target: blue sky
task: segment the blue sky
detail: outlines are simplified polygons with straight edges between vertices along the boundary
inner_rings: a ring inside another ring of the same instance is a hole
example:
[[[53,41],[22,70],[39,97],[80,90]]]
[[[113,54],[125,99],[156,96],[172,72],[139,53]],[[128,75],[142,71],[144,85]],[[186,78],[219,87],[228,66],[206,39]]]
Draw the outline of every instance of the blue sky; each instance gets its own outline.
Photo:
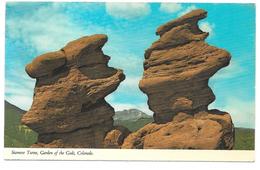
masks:
[[[155,34],[156,28],[162,24],[196,8],[202,8],[208,11],[208,17],[199,23],[201,29],[211,33],[206,41],[210,44],[225,49],[231,53],[232,57],[231,62],[229,66],[221,70],[211,78],[209,83],[216,96],[216,100],[209,107],[229,112],[232,116],[235,126],[254,128],[255,101],[255,6],[251,4],[195,4],[183,3],[185,4],[167,3],[56,3],[29,3],[9,2],[6,7],[6,48],[5,71],[5,99],[23,109],[28,110],[31,104],[35,80],[30,78],[24,71],[25,65],[31,61],[34,57],[47,52],[57,50],[64,46],[67,42],[82,36],[100,33],[107,34],[109,39],[102,51],[111,57],[109,65],[114,67],[123,69],[126,76],[126,80],[120,84],[119,88],[113,93],[105,98],[116,110],[120,110],[132,108],[137,108],[151,115],[152,113],[147,106],[147,96],[140,91],[138,87],[138,81],[141,79],[143,71],[143,58],[144,50],[148,48],[158,38]]]

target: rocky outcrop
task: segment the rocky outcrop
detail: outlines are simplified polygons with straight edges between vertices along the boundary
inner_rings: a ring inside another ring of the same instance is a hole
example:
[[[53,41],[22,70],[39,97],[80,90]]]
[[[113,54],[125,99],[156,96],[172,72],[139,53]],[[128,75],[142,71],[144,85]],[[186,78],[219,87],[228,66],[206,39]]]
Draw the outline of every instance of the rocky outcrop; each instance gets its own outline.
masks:
[[[33,147],[95,147],[99,148],[103,147],[103,141],[107,132],[113,128],[113,120],[114,110],[104,99],[107,95],[114,91],[125,77],[122,70],[115,69],[108,66],[109,56],[103,54],[102,48],[107,41],[107,35],[96,34],[98,35],[87,36],[68,43],[65,47],[58,51],[44,54],[35,58],[32,62],[26,66],[26,71],[31,78],[36,78],[36,83],[34,91],[33,103],[30,109],[22,118],[22,123],[28,126],[39,134],[38,141]]]
[[[126,128],[122,126],[118,126],[114,127],[114,129],[107,133],[107,134],[104,140],[104,147],[107,148],[117,148],[117,149],[121,148],[122,144],[123,144],[124,140],[130,133],[130,131]]]
[[[227,51],[208,45],[204,40],[209,34],[200,30],[198,26],[198,21],[206,17],[208,13],[200,8],[191,12],[175,20],[169,22],[163,25],[158,28],[156,34],[160,35],[160,39],[153,43],[151,47],[145,51],[144,72],[143,77],[139,84],[140,89],[148,95],[148,103],[149,107],[154,113],[154,118],[155,122],[147,125],[141,129],[129,135],[124,141],[122,148],[135,148],[188,149],[232,149],[233,145],[234,135],[233,125],[230,114],[216,110],[208,110],[208,105],[216,99],[208,84],[209,78],[215,74],[220,69],[228,65],[231,58]]]
[[[125,139],[123,144],[121,147],[125,149],[232,149],[233,145],[233,126],[231,118],[228,113],[221,112],[217,110],[211,110],[197,113],[193,115],[181,112],[176,115],[172,121],[163,124],[151,123],[145,126],[136,132],[132,133]]]

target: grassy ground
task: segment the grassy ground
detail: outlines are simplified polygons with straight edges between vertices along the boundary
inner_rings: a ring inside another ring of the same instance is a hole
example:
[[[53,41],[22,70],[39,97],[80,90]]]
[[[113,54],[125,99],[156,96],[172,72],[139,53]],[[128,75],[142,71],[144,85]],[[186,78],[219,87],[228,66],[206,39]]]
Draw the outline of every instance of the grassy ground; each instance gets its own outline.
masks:
[[[5,128],[4,143],[5,147],[30,147],[37,139],[37,135],[36,133],[25,126],[20,124],[20,120],[24,111],[11,104],[6,102],[5,105]],[[236,128],[235,129],[235,141],[234,150],[254,150],[254,133],[255,135],[254,129]],[[118,121],[114,122],[114,125],[122,125],[126,127],[131,131],[135,131],[139,129],[145,125],[153,121],[153,119],[151,118],[146,118],[144,119],[140,119],[137,121]]]
[[[255,141],[254,143],[255,130],[253,129],[239,128],[235,128],[235,143],[234,150],[254,150],[255,145],[254,147]]]

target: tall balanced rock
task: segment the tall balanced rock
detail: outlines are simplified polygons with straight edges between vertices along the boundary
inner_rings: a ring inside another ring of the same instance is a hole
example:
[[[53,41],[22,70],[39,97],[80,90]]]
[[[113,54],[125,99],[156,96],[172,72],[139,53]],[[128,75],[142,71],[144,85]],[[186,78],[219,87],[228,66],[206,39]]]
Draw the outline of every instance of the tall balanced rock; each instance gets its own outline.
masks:
[[[137,148],[190,149],[232,149],[233,145],[234,135],[233,125],[230,114],[216,110],[208,110],[208,105],[216,99],[208,84],[209,78],[215,74],[220,69],[228,65],[231,58],[227,51],[211,46],[204,42],[205,39],[208,35],[208,33],[201,31],[198,26],[198,21],[206,17],[208,12],[198,9],[191,12],[175,20],[169,22],[163,25],[158,28],[156,34],[160,35],[160,39],[153,43],[151,47],[145,51],[144,72],[143,77],[139,84],[140,89],[148,95],[148,103],[149,107],[154,113],[154,118],[155,122],[147,125],[141,129],[129,135],[124,141],[122,148]]]
[[[149,108],[155,112],[154,118],[157,123],[164,123],[172,120],[173,116],[180,112],[194,113],[207,110],[208,105],[216,99],[212,91],[208,85],[209,78],[215,74],[219,69],[228,65],[230,60],[230,55],[227,51],[211,46],[204,42],[204,40],[209,34],[201,31],[198,26],[198,20],[206,17],[207,12],[203,10],[195,10],[177,19],[169,22],[161,26],[157,29],[157,34],[160,34],[160,39],[152,44],[152,46],[145,52],[144,73],[143,78],[140,82],[140,89],[149,96]]]
[[[96,35],[86,36],[69,43],[59,51],[47,53],[37,57],[31,63],[26,66],[26,71],[32,78],[36,78],[36,85],[34,91],[33,103],[29,111],[22,117],[22,123],[28,126],[39,134],[37,144],[32,146],[36,147],[103,147],[103,141],[106,133],[113,128],[113,120],[114,110],[104,99],[107,95],[114,91],[125,77],[122,71],[109,67],[108,64],[110,57],[103,54],[102,48],[107,41],[107,35],[98,34]]]

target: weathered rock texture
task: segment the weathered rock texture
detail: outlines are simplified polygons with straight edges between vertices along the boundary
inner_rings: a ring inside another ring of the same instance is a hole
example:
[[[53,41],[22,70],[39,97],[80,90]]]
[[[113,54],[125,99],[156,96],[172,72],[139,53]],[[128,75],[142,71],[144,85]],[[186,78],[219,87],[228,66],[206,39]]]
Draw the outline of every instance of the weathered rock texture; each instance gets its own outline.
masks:
[[[183,112],[178,113],[170,122],[161,124],[151,123],[145,126],[136,132],[132,133],[125,139],[123,144],[120,148],[129,149],[191,149],[232,149],[233,145],[233,126],[231,118],[228,113],[221,112],[217,110],[207,111],[199,112],[193,115],[188,114]]]
[[[107,95],[114,91],[125,77],[123,71],[108,67],[109,56],[104,55],[101,49],[107,41],[107,35],[96,34],[98,35],[87,36],[68,43],[65,47],[58,51],[44,54],[34,59],[31,63],[26,66],[26,71],[32,78],[36,78],[36,83],[34,91],[33,103],[30,109],[22,118],[22,123],[28,126],[39,134],[38,141],[32,147],[95,147],[99,148],[103,147],[103,141],[107,132],[113,128],[113,120],[114,110],[104,99]]]
[[[124,140],[130,133],[130,131],[126,128],[122,126],[118,126],[116,127],[108,133],[107,134],[104,140],[104,147],[107,148],[121,148],[122,144],[123,144]]]
[[[143,78],[140,82],[140,89],[149,96],[149,108],[155,112],[154,118],[157,123],[164,123],[172,120],[173,116],[179,112],[185,112],[192,113],[207,110],[207,106],[214,101],[215,97],[208,85],[208,79],[221,68],[228,65],[230,60],[230,55],[227,51],[211,46],[204,42],[204,40],[209,34],[201,31],[198,26],[198,20],[206,17],[206,11],[202,10],[195,10],[174,21],[171,21],[161,26],[157,29],[157,33],[161,36],[159,40],[153,43],[151,47],[145,52],[144,73]]]
[[[148,95],[148,101],[149,107],[154,113],[154,118],[155,122],[147,125],[141,129],[129,135],[124,141],[122,148],[137,148],[190,149],[232,149],[233,145],[234,135],[233,125],[230,114],[216,110],[208,110],[208,105],[216,99],[208,84],[209,78],[215,74],[220,69],[228,65],[231,58],[227,51],[208,45],[204,40],[209,34],[200,30],[198,26],[198,21],[206,17],[207,12],[200,9],[191,12],[175,20],[169,22],[163,25],[158,28],[156,34],[160,35],[160,39],[153,43],[151,47],[145,51],[144,72],[143,77],[139,84],[140,89]]]

